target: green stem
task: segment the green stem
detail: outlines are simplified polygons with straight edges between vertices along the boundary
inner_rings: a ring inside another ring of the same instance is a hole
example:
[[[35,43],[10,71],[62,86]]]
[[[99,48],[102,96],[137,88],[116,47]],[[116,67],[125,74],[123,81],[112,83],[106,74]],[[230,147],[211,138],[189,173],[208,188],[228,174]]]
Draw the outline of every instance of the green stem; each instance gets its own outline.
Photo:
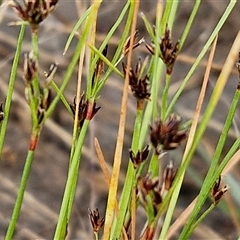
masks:
[[[44,119],[45,120],[51,115],[55,108],[59,100],[62,96],[64,91],[70,80],[74,71],[76,65],[79,59],[80,54],[84,45],[85,45],[88,34],[90,30],[90,27],[86,26],[83,31],[80,39],[79,40],[74,52],[74,54],[71,61],[68,66],[68,68],[65,75],[63,79],[63,81],[59,90],[57,93],[57,95],[53,100],[51,104],[45,114]],[[93,19],[89,16],[89,18],[88,25],[91,25]],[[91,10],[94,11],[94,8]],[[91,14],[93,14],[92,11]]]
[[[159,3],[158,5],[156,15],[156,19],[155,26],[156,24],[155,33],[154,35],[151,29],[150,25],[145,17],[143,17],[143,19],[151,34],[153,38],[152,41],[153,41],[155,46],[154,55],[151,61],[149,68],[150,71],[149,78],[151,85],[151,100],[147,102],[147,103],[144,115],[142,122],[141,134],[140,135],[139,147],[143,146],[144,140],[145,139],[146,139],[147,132],[149,129],[149,122],[150,124],[152,118],[160,117],[159,116],[158,105],[158,101],[157,101],[160,90],[160,79],[163,68],[164,65],[162,61],[159,57],[160,53],[159,43],[159,39],[161,35],[161,28],[160,30],[161,19],[159,15],[158,16],[158,11]]]
[[[69,172],[65,189],[61,207],[58,220],[57,225],[55,232],[54,239],[56,239],[60,240],[65,239],[65,235],[67,226],[66,218],[67,218],[69,212],[71,212],[72,204],[70,206],[70,197],[72,200],[72,193],[75,193],[78,176],[81,152],[82,152],[82,148],[89,124],[89,121],[85,120],[82,127],[80,135],[77,142],[72,161]]]
[[[174,107],[182,92],[185,88],[187,84],[195,70],[198,65],[203,57],[205,55],[209,48],[212,43],[222,27],[232,10],[236,3],[236,1],[230,1],[230,2],[227,7],[221,18],[213,31],[211,35],[202,49],[188,73],[186,77],[184,79],[181,85],[175,94],[172,100],[169,104],[166,114],[166,116],[168,116],[172,110],[173,106]]]
[[[195,4],[191,13],[190,18],[189,16],[188,21],[184,29],[184,31],[181,38],[180,42],[179,51],[181,50],[189,33],[193,22],[198,11],[201,1],[202,0],[195,0]]]
[[[206,219],[206,217],[215,207],[214,203],[213,205],[212,203],[209,208],[200,216],[194,224],[193,223],[190,229],[190,232],[193,232],[194,230],[198,225],[198,224],[202,222],[205,217]]]
[[[130,197],[131,197],[132,189],[134,185],[135,170],[134,170],[132,162],[129,159],[129,162],[126,175],[125,182],[122,192],[119,204],[119,213],[116,220],[114,222],[113,227],[111,233],[112,234],[110,239],[112,239],[120,235],[125,218],[128,207],[131,202]],[[137,110],[134,127],[133,133],[131,150],[135,153],[137,152],[139,144],[139,139],[141,127],[142,122],[143,110]]]
[[[94,232],[94,234],[95,240],[98,240],[99,239],[98,234],[98,232]]]
[[[153,178],[159,175],[159,156],[156,154],[154,152],[150,162],[148,171],[151,172],[151,175]]]
[[[166,121],[165,120],[167,117],[166,113],[167,105],[169,89],[171,81],[171,76],[170,74],[166,74],[166,78],[165,85],[162,96],[162,100],[161,113],[161,117],[162,121]]]
[[[205,202],[209,194],[210,190],[218,178],[221,174],[221,173],[236,151],[239,149],[240,145],[240,137],[239,137],[232,146],[223,160],[220,165],[214,173],[215,174],[211,175],[211,171],[208,172],[200,192],[196,203],[191,215],[189,217],[187,223],[183,229],[179,238],[180,239],[188,239],[195,227],[193,228],[192,229],[192,225],[196,225],[198,223],[193,223]]]
[[[11,240],[16,227],[16,224],[18,220],[21,209],[22,204],[25,191],[28,180],[31,167],[34,157],[34,151],[30,150],[29,150],[27,155],[25,164],[22,176],[19,190],[17,198],[15,202],[15,204],[14,208],[10,222],[8,226],[7,232],[5,238],[5,240]]]
[[[32,89],[33,88],[29,85],[30,86],[26,86],[26,90],[28,91],[29,103],[30,111],[31,113],[32,123],[34,127],[38,125],[38,101],[33,94]]]
[[[237,89],[234,95],[226,121],[224,125],[222,133],[219,140],[213,157],[212,162],[206,177],[205,178],[203,185],[199,194],[199,197],[197,201],[194,209],[190,217],[188,222],[184,228],[181,234],[181,236],[189,236],[190,232],[189,229],[190,229],[193,222],[203,205],[214,182],[220,174],[223,169],[227,163],[225,159],[223,161],[217,169],[217,164],[219,164],[219,160],[229,132],[236,110],[238,106],[238,103],[240,99],[240,90],[238,89]],[[239,148],[239,138],[233,146],[234,148],[235,144]],[[232,155],[232,151],[229,150],[229,154],[231,153]],[[229,155],[227,159],[230,159]]]
[[[119,42],[118,47],[111,62],[114,67],[113,68],[109,67],[105,74],[99,83],[97,87],[94,91],[94,96],[97,96],[102,88],[104,86],[112,71],[118,64],[123,58],[122,54],[122,50],[126,40],[129,34],[129,30],[131,26],[131,21],[127,21],[125,27],[125,28]],[[109,33],[110,34],[106,36],[106,39],[110,39],[111,36],[121,22],[130,6],[130,1],[128,1],[125,5],[119,17],[119,21],[116,22],[113,27]],[[105,41],[104,41],[99,50],[101,53],[106,45]],[[93,59],[96,61],[97,61],[97,59]],[[92,73],[90,76],[91,76],[94,74]],[[128,18],[129,20],[129,15]]]
[[[10,108],[11,107],[12,95],[13,94],[16,77],[18,65],[19,60],[21,52],[22,44],[25,32],[26,26],[27,25],[23,23],[21,26],[18,38],[17,46],[13,62],[8,86],[8,90],[6,94],[6,100],[4,108],[4,118],[1,124],[1,126],[0,133],[1,131],[0,138],[0,155],[1,157],[3,146],[3,145],[6,133],[8,120],[9,116]]]
[[[183,159],[183,163],[176,176],[172,186],[168,193],[166,197],[163,201],[160,207],[157,215],[160,216],[166,207],[172,195],[176,190],[176,186],[179,185],[179,182],[185,172],[187,167],[189,164],[196,149],[197,148],[202,136],[206,129],[209,120],[221,95],[224,87],[229,76],[231,67],[234,63],[234,59],[236,59],[237,54],[239,50],[239,37],[237,36],[224,65],[221,73],[215,85],[215,87],[203,117],[197,130],[195,136],[194,141],[184,160]],[[188,220],[187,225],[185,225],[185,229],[188,224],[188,228],[184,233],[184,235],[188,233],[189,227],[193,221]],[[186,239],[184,238],[179,238],[182,239]],[[194,215],[193,220],[195,217]],[[177,191],[179,190],[178,188]],[[168,222],[167,225],[169,224]]]
[[[39,50],[38,47],[38,31],[33,31],[31,37],[31,46],[33,55],[33,59],[36,61],[37,69],[38,69]],[[33,80],[32,81],[33,91],[34,95],[32,100],[35,102],[36,107],[38,107],[39,103],[40,95],[40,89],[39,78],[38,71],[37,71]]]
[[[163,35],[164,33],[169,20],[169,17],[171,12],[172,6],[174,2],[175,1],[166,1],[166,5],[164,11],[163,18],[162,16],[161,27],[160,34]]]
[[[69,104],[63,94],[61,94],[60,97],[61,100],[68,112],[72,115],[72,111],[69,105]],[[55,82],[53,81],[51,81],[51,86],[56,93],[58,94],[60,90],[59,89]]]

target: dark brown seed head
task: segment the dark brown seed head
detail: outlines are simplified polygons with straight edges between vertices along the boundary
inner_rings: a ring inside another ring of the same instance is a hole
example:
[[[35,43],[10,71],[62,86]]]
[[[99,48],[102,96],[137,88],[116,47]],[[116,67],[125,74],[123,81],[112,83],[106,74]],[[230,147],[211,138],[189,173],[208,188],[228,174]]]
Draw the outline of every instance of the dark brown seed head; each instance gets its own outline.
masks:
[[[179,48],[179,41],[174,45],[172,42],[171,33],[170,35],[170,31],[167,26],[165,32],[165,33],[161,41],[160,45],[161,57],[164,63],[166,64],[167,68],[167,73],[170,74],[172,73],[173,66],[175,62]]]
[[[163,37],[161,38],[159,46],[160,48],[160,53],[159,57],[162,59],[166,66],[167,70],[167,74],[171,75],[173,68],[174,64],[176,60],[179,48],[179,41],[175,44],[173,44],[170,32],[170,30],[167,26]],[[145,45],[149,52],[154,55],[155,51],[155,46],[152,44],[145,43]]]
[[[92,211],[89,209],[88,208],[88,213],[93,229],[94,232],[96,233],[100,230],[104,223],[105,219],[105,218],[100,219],[100,217],[98,209]]]
[[[172,160],[167,166],[164,171],[163,178],[163,185],[162,189],[165,189],[163,190],[168,191],[171,187],[177,172],[176,169],[173,168],[173,165]]]
[[[211,196],[213,200],[213,204],[216,206],[219,202],[222,197],[223,197],[224,193],[228,190],[228,186],[223,186],[225,187],[220,188],[221,178],[221,176],[220,176],[212,188],[211,192]]]
[[[37,62],[33,56],[32,52],[28,53],[27,52],[24,56],[23,73],[23,78],[26,86],[29,86],[32,81],[35,77],[37,73],[38,69]]]
[[[141,75],[143,65],[142,64],[140,58],[136,65],[135,69],[134,71],[131,67],[129,73],[129,84],[134,97],[138,100],[148,100],[150,99],[149,84],[149,79],[148,75],[143,76],[139,76]],[[127,69],[125,65],[123,63],[123,69],[124,75],[126,75],[126,71]]]
[[[88,104],[86,99],[85,98],[85,93],[82,93],[82,94],[80,98],[78,109],[78,125],[81,127],[82,126],[84,121],[86,118],[87,112],[87,108]],[[77,105],[76,102],[76,97],[74,97],[74,99],[73,104],[70,104],[70,107],[73,113],[73,117],[75,117]]]
[[[93,104],[91,109],[91,113],[89,113],[89,101],[86,99],[85,94],[86,93],[83,93],[80,98],[78,109],[78,124],[81,128],[85,119],[90,120],[91,120],[98,111],[100,108],[101,107],[97,107],[95,101]],[[77,104],[76,103],[76,98],[75,96],[73,104],[70,104],[70,107],[73,113],[74,118],[75,117]]]
[[[49,86],[52,81],[57,70],[58,64],[56,63],[52,64],[51,65],[48,72],[45,71],[44,73],[45,77],[45,81],[44,86],[47,87]]]
[[[146,160],[149,153],[149,146],[147,145],[142,151],[138,151],[135,155],[134,153],[131,149],[129,150],[130,158],[132,162],[135,169],[139,167],[141,163],[145,161]]]
[[[136,30],[134,35],[133,38],[134,38],[133,42],[134,40],[133,45],[133,49],[137,47],[143,43],[144,42],[144,38],[142,38],[139,40],[138,41],[139,34],[138,30]],[[123,47],[123,50],[122,55],[124,56],[128,54],[130,47],[130,43],[131,37],[128,37]]]
[[[153,191],[153,189],[157,186],[159,182],[157,178],[154,178],[154,180],[149,172],[145,177],[139,177],[138,180],[138,192],[140,200],[144,206],[147,202],[146,198],[148,194]]]
[[[94,85],[94,83],[98,82],[104,71],[104,64],[103,60],[99,58],[96,65],[93,76],[92,81],[92,85]],[[108,46],[107,44],[102,53],[104,57],[105,56],[106,58],[107,54]]]
[[[49,108],[52,98],[51,90],[47,88],[43,88],[45,89],[41,89],[40,100],[39,106],[38,109],[38,123],[40,124],[44,118],[46,110]]]
[[[161,190],[159,187],[159,182],[158,177],[153,179],[150,173],[149,173],[144,177],[139,177],[138,180],[138,190],[139,198],[141,202],[145,208],[148,204],[152,204],[153,205],[155,214],[156,214],[159,207],[162,201]]]
[[[24,0],[22,4],[21,4],[16,0],[12,0],[10,4],[14,9],[18,15],[19,17],[23,19],[23,21],[27,21],[31,26],[33,30],[37,29],[39,24],[47,17],[49,13],[53,11],[58,1],[59,0]]]
[[[156,154],[159,154],[158,148],[159,144],[161,146],[163,150],[171,150],[177,148],[180,144],[186,137],[187,136],[186,131],[187,130],[180,130],[179,127],[181,122],[181,118],[177,115],[175,114],[171,114],[164,123],[159,119],[156,120],[153,126],[150,126],[150,140],[156,151]]]

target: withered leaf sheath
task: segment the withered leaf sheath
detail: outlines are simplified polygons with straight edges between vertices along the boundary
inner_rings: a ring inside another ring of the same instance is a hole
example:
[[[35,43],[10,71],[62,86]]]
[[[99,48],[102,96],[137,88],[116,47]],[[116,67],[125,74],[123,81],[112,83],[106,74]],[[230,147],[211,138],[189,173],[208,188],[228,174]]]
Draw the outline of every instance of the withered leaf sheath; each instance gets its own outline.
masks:
[[[84,121],[87,117],[88,111],[89,102],[86,98],[84,93],[83,92],[80,98],[79,106],[78,117],[78,126],[82,127]],[[101,107],[97,107],[95,102],[94,102],[90,118],[88,119],[91,120],[98,111],[100,108]],[[70,104],[70,107],[73,113],[74,118],[75,116],[77,104],[76,103],[76,98],[75,96],[73,104]]]
[[[159,119],[156,120],[152,126],[150,126],[150,138],[151,142],[155,149],[155,153],[159,155],[158,147],[161,146],[163,150],[171,150],[177,148],[186,137],[187,137],[186,130],[179,130],[179,125],[180,127],[181,120],[180,116],[179,116],[175,114],[171,114],[164,123]]]
[[[135,155],[134,153],[130,148],[129,152],[130,158],[132,162],[135,169],[139,167],[141,163],[145,161],[146,160],[149,153],[149,145],[147,145],[141,152],[139,149]]]
[[[168,191],[171,187],[173,182],[176,175],[177,170],[173,168],[173,165],[172,160],[166,167],[164,171],[163,178],[163,186],[162,188],[166,191]]]
[[[138,30],[136,30],[133,37],[134,38],[133,43],[133,49],[137,48],[139,46],[144,42],[144,38],[142,38],[139,40],[138,41],[139,34]],[[123,47],[122,55],[124,56],[128,54],[130,47],[131,36],[129,36],[126,41]]]
[[[40,100],[40,102],[38,108],[38,123],[40,124],[44,118],[45,113],[48,108],[49,108],[52,98],[51,90],[48,88],[43,88],[45,89],[41,89]]]
[[[45,78],[44,86],[47,88],[48,88],[52,81],[55,74],[57,70],[58,64],[56,63],[55,63],[51,64],[51,65],[48,72],[44,71],[46,72],[44,72]]]
[[[170,30],[168,27],[166,27],[164,35],[161,39],[159,46],[160,48],[160,56],[158,56],[162,59],[166,66],[167,70],[167,74],[171,75],[173,68],[174,64],[176,60],[179,48],[179,41],[174,45],[172,41]],[[146,48],[148,49],[150,53],[154,55],[155,47],[154,45],[150,45],[146,43],[145,44]]]
[[[94,232],[96,233],[100,230],[104,223],[105,219],[104,216],[101,220],[100,217],[99,212],[97,207],[97,209],[92,211],[89,209],[88,208],[88,213],[93,229]]]
[[[4,114],[3,103],[0,103],[0,124],[4,118]]]
[[[26,86],[29,86],[31,82],[35,77],[37,73],[38,69],[37,63],[36,59],[33,58],[33,56],[32,52],[28,53],[25,53],[24,56],[23,73],[23,79],[25,83]]]
[[[24,19],[23,20],[28,22],[31,26],[33,30],[37,29],[39,24],[47,17],[49,13],[53,11],[58,1],[59,0],[27,0],[21,1],[24,3],[20,4],[18,0],[13,0],[9,3],[14,9],[20,18]]]
[[[135,69],[134,71],[131,67],[129,73],[129,84],[134,97],[138,100],[149,100],[151,95],[149,91],[149,79],[148,75],[146,75],[142,77],[140,76],[142,65],[140,58],[136,65]],[[122,63],[124,75],[126,75],[126,66]]]
[[[220,175],[218,179],[212,188],[211,193],[211,195],[213,200],[213,204],[216,206],[219,202],[222,197],[223,197],[224,193],[228,190],[228,186],[225,186],[221,188],[220,189],[221,177]]]

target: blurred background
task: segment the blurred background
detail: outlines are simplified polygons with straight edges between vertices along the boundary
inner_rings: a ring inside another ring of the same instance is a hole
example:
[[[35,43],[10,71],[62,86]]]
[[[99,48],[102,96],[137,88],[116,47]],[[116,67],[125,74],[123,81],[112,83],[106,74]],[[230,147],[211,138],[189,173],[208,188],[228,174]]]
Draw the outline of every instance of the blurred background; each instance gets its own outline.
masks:
[[[36,153],[20,217],[14,239],[52,239],[59,211],[65,184],[68,167],[69,152],[71,146],[72,118],[60,102],[57,108],[43,130]],[[106,160],[111,167],[113,159],[117,133],[123,81],[113,74],[108,80],[106,85],[101,92],[101,96],[97,104],[102,107],[91,123],[90,129],[86,140],[81,163],[78,189],[69,230],[68,239],[93,239],[92,230],[88,216],[88,208],[95,209],[97,206],[102,216],[105,211],[107,192],[107,187],[97,159],[93,144],[94,137],[98,138]],[[24,97],[24,85],[22,79],[23,54],[30,50],[30,32],[28,28],[24,41],[8,127],[0,168],[0,239],[4,236],[12,211],[19,185],[29,142],[31,126],[28,106]],[[57,84],[60,85],[77,42],[77,37],[72,43],[67,53],[63,55],[64,47],[69,34],[79,18],[90,5],[89,1],[60,0],[54,12],[43,22],[40,28],[39,46],[40,50],[40,75],[44,77],[44,71],[48,71],[51,63],[59,63],[55,79]],[[235,68],[231,75],[212,119],[185,178],[175,217],[185,209],[198,193],[215,149],[233,95],[239,79]],[[230,173],[223,177],[223,182],[229,184],[231,188],[219,205],[198,228],[191,239],[235,239],[240,233],[240,212],[233,216],[232,212],[240,208],[239,196],[240,165],[238,164]],[[174,68],[172,84],[169,91],[172,97],[203,46],[216,25],[228,3],[227,1],[219,1],[205,0],[201,5],[187,40]],[[0,102],[4,102],[7,90],[9,77],[19,31],[19,26],[9,26],[8,23],[18,20],[15,13],[8,5],[8,1],[3,1],[0,10]],[[220,32],[210,80],[207,91],[210,96],[229,50],[239,29],[239,21],[240,3],[238,3]],[[186,121],[192,118],[205,70],[207,55],[206,55],[177,103],[175,111]],[[125,1],[104,1],[100,9],[97,27],[97,46],[101,43],[121,11]],[[172,35],[174,43],[179,39],[193,7],[193,1],[181,1]],[[124,153],[122,166],[123,170],[120,181],[124,181],[124,168],[128,162],[128,150],[131,143],[135,106],[134,98],[129,95],[129,101]],[[140,9],[154,26],[155,19],[156,1],[142,0]],[[240,108],[235,118],[224,153],[226,152],[239,134],[240,118]],[[72,103],[76,93],[77,69],[64,94],[67,100]],[[121,36],[124,25],[120,27],[109,43],[109,59],[115,50]],[[166,157],[166,161],[172,159],[176,168],[179,164],[184,150],[181,149]],[[138,21],[138,28],[140,36],[151,42],[140,15]],[[148,54],[144,46],[133,52],[135,58],[142,57]]]

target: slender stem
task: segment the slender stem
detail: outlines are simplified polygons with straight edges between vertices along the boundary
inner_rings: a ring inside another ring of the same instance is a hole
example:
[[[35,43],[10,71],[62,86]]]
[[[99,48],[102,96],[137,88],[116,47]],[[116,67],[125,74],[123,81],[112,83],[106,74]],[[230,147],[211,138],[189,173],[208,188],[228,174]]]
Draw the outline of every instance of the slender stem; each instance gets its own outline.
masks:
[[[208,62],[203,81],[201,89],[199,95],[194,114],[193,119],[189,133],[189,135],[188,139],[184,153],[182,160],[182,165],[185,160],[186,156],[188,152],[191,147],[192,143],[194,140],[197,127],[199,121],[200,115],[201,110],[205,94],[206,94],[207,85],[211,68],[211,66],[213,59],[216,47],[217,42],[217,38],[216,38],[212,47],[209,55]],[[162,229],[161,234],[159,239],[164,238],[166,238],[166,236],[172,217],[174,211],[176,207],[176,203],[179,195],[182,184],[184,173],[184,171],[182,177],[178,180],[178,184],[175,189],[170,203],[168,209],[164,222]]]
[[[27,155],[25,164],[22,176],[18,194],[17,199],[16,199],[14,208],[10,222],[8,226],[7,232],[5,238],[5,240],[11,240],[16,227],[16,224],[18,220],[21,209],[22,204],[25,191],[28,180],[31,167],[34,157],[34,151],[30,150],[29,150]]]
[[[224,13],[213,31],[211,35],[202,49],[188,73],[183,81],[181,85],[175,94],[173,98],[169,104],[168,107],[166,114],[167,117],[172,110],[173,106],[174,107],[182,92],[185,88],[187,84],[195,70],[198,65],[208,50],[210,45],[211,45],[217,35],[225,22],[227,18],[231,12],[237,1],[231,1],[227,7]]]
[[[89,27],[86,27],[83,31],[78,43],[75,49],[75,51],[71,61],[68,66],[68,68],[65,75],[63,79],[63,81],[59,90],[57,93],[57,95],[53,100],[51,104],[45,114],[44,119],[45,120],[51,115],[55,108],[64,91],[70,80],[74,71],[76,65],[79,59],[80,54],[85,44],[88,34],[90,30]],[[91,24],[91,21],[90,18],[88,23]]]
[[[33,59],[36,61],[37,69],[38,67],[39,52],[38,45],[38,31],[33,31],[31,37],[31,46],[33,55]],[[40,87],[38,71],[37,71],[33,80],[32,81],[33,91],[34,95],[32,99],[35,103],[36,108],[37,108],[39,104],[40,94]]]
[[[67,110],[71,115],[72,113],[72,111],[69,105],[69,104],[66,99],[63,95],[62,93],[60,96],[60,98],[61,100]],[[55,82],[53,81],[51,81],[51,86],[56,93],[58,94],[59,90],[59,89]]]
[[[124,56],[120,55],[122,54],[122,50],[126,40],[129,34],[129,29],[130,27],[129,22],[127,22],[116,51],[113,58],[110,63],[115,67],[118,65],[123,58]],[[101,52],[102,52],[107,43],[106,40],[110,41],[109,40],[112,35],[121,22],[130,6],[130,1],[128,1],[125,5],[121,12],[121,13],[118,19],[109,32],[109,33],[106,37],[99,50]],[[109,76],[114,68],[108,67],[108,69],[105,74],[104,76],[99,83],[97,87],[94,91],[95,96],[97,96],[109,77]],[[96,64],[97,59],[94,59],[93,62],[94,63]],[[90,77],[92,77],[93,73],[92,74],[91,72]],[[110,66],[109,63],[108,66]]]
[[[114,223],[113,225],[114,233],[116,234],[120,233],[123,225],[124,220],[126,222],[127,220],[123,218],[125,218],[127,210],[131,201],[130,199],[131,197],[132,189],[136,184],[135,182],[134,184],[135,174],[135,170],[134,170],[132,162],[129,160],[126,176],[124,185],[119,203],[119,213],[117,218],[116,227]],[[131,150],[132,150],[135,154],[138,149],[139,139],[141,127],[141,123],[143,114],[143,110],[137,110],[133,133]]]
[[[160,79],[161,73],[163,69],[164,64],[163,63],[159,58],[160,49],[159,48],[160,29],[161,15],[162,10],[161,9],[162,4],[161,1],[158,1],[156,12],[156,23],[155,21],[156,26],[154,38],[153,40],[156,47],[154,53],[153,60],[152,58],[150,69],[150,74],[149,78],[151,82],[151,101],[148,101],[146,107],[143,119],[140,137],[139,146],[140,147],[142,146],[146,137],[147,133],[149,129],[149,122],[150,124],[152,118],[160,117],[159,116],[158,105],[158,101],[157,101],[160,90]]]
[[[3,146],[3,145],[6,133],[8,120],[9,116],[10,107],[11,107],[12,96],[14,89],[15,81],[17,72],[18,64],[21,52],[22,44],[25,32],[26,26],[27,25],[23,23],[21,26],[18,38],[17,46],[13,62],[8,86],[8,90],[6,94],[6,100],[4,108],[4,118],[1,124],[1,128],[0,130],[1,134],[0,135],[0,155],[1,157]]]
[[[150,162],[148,171],[151,172],[151,175],[153,178],[159,175],[159,166],[160,168],[159,160],[159,156],[157,154],[153,153],[152,157]]]
[[[193,223],[190,229],[190,232],[193,232],[196,227],[197,227],[199,223],[201,223],[206,216],[215,208],[215,205],[213,204],[211,204],[209,208],[200,216],[194,224]]]
[[[204,202],[207,197],[207,193],[208,193],[211,186],[210,183],[215,180],[213,178],[213,174],[216,174],[216,165],[215,161],[218,161],[219,154],[222,150],[222,144],[225,142],[224,137],[226,140],[226,132],[228,132],[233,116],[233,114],[236,110],[237,102],[239,98],[239,91],[237,90],[234,97],[233,103],[231,107],[224,127],[222,136],[220,137],[219,144],[217,147],[214,158],[214,162],[211,165],[202,187],[197,202],[193,211],[191,215],[180,236],[185,238],[185,237],[190,235],[189,230],[193,222],[201,208]],[[210,117],[217,102],[221,94],[229,75],[237,55],[239,51],[240,37],[240,32],[239,32],[231,49],[227,59],[223,67],[223,69],[219,77],[215,88],[206,110],[203,118],[196,134],[196,141],[193,145],[191,150],[189,152],[187,158],[189,157],[193,149],[196,148],[196,145],[199,141],[207,125],[207,121]]]
[[[110,236],[110,230],[111,232],[111,238],[109,239],[116,238],[120,238],[120,232],[116,233],[111,226],[114,218],[115,200],[116,200],[118,183],[118,177],[119,175],[122,156],[122,152],[124,140],[126,118],[126,114],[128,97],[129,75],[130,68],[132,60],[133,48],[134,38],[132,37],[130,38],[129,51],[127,61],[127,67],[126,71],[127,73],[125,78],[123,94],[121,108],[121,113],[119,123],[118,135],[117,140],[115,153],[114,157],[113,170],[110,186],[106,214],[104,232],[103,238],[108,240]],[[131,30],[131,36],[134,36],[136,30],[137,18],[137,14],[139,7],[140,1],[130,1],[131,6],[129,13],[128,24],[132,23]]]
[[[99,239],[98,234],[98,232],[94,232],[94,234],[95,240],[98,240]]]
[[[89,124],[89,123],[90,122],[85,120],[82,127],[80,136],[79,137],[77,142],[75,151],[74,152],[72,161],[69,172],[65,189],[61,207],[59,215],[58,220],[57,226],[55,232],[54,239],[65,239],[65,235],[64,234],[66,230],[67,225],[64,225],[68,212],[71,211],[72,206],[69,205],[69,198],[72,194],[70,193],[74,192],[75,193],[77,179],[78,177],[78,171],[80,162],[80,158],[82,150],[83,143],[86,135]]]
[[[166,78],[165,85],[162,96],[162,100],[161,113],[161,119],[164,121],[167,117],[166,113],[168,98],[169,89],[171,81],[171,76],[170,74],[166,74]]]
[[[195,4],[192,11],[187,23],[184,29],[184,31],[181,38],[180,43],[179,50],[181,50],[189,33],[193,22],[198,11],[201,1],[202,0],[195,0]]]

